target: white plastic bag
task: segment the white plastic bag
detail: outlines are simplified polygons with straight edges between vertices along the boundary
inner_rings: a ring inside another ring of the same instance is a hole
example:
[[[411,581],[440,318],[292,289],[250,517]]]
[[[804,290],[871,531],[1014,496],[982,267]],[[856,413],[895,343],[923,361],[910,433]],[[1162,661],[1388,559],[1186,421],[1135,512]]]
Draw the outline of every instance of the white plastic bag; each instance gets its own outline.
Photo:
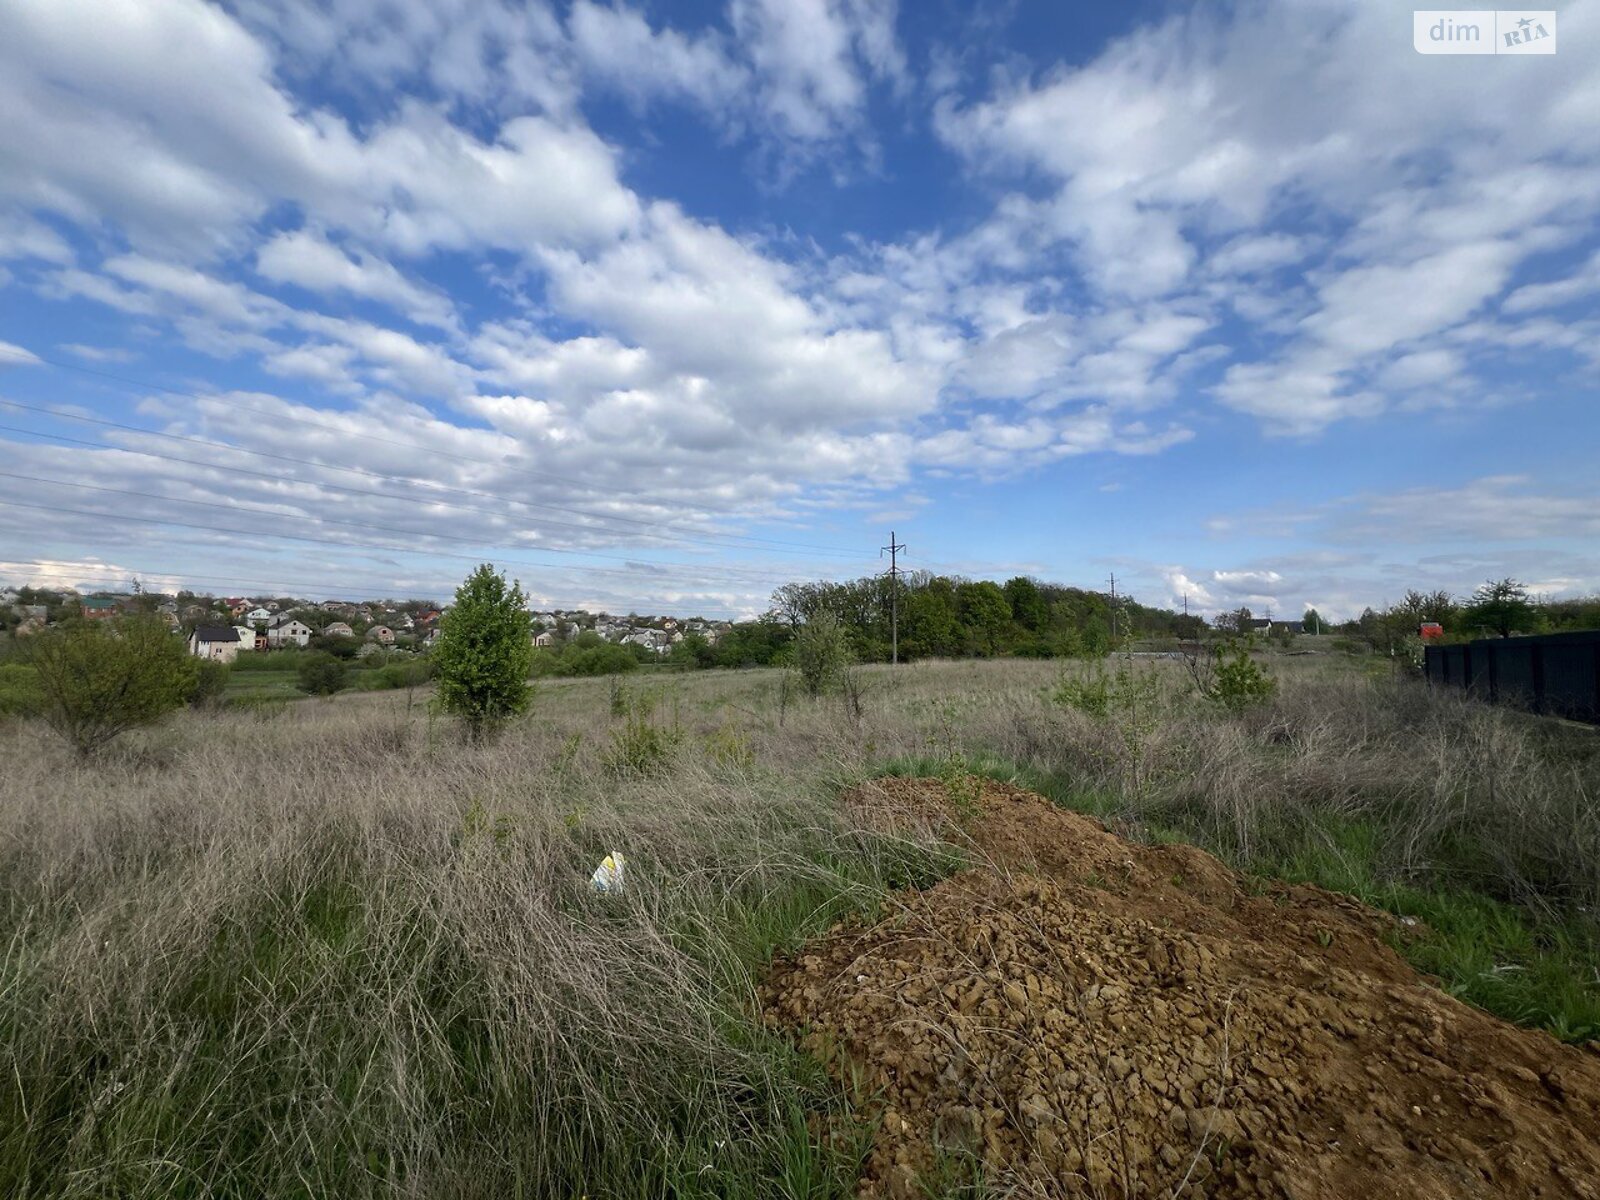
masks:
[[[597,892],[608,892],[621,891],[624,885],[625,858],[621,852],[614,850],[602,861],[591,877],[591,887]]]

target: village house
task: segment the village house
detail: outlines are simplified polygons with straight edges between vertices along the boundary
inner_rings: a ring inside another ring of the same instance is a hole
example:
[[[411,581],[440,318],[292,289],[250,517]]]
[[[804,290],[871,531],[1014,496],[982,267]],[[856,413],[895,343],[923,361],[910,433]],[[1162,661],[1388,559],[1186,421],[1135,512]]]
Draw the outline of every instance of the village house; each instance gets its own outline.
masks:
[[[253,606],[249,601],[243,598],[227,598],[223,603],[227,608],[230,615],[236,620],[244,617]]]
[[[311,628],[289,614],[279,614],[268,621],[266,631],[267,644],[270,648],[279,649],[291,646],[306,647],[313,632]]]
[[[250,624],[264,623],[272,620],[274,613],[265,608],[259,606],[250,610],[245,617],[245,621]]]
[[[235,631],[239,636],[240,652],[252,652],[265,649],[267,644],[264,635],[258,633],[253,627],[245,626],[235,626]]]
[[[537,647],[553,647],[555,640],[553,634],[547,631],[532,635],[533,644]]]
[[[354,630],[349,624],[341,621],[334,621],[325,626],[321,633],[325,637],[355,637]]]
[[[645,629],[628,635],[622,639],[623,643],[637,645],[647,648],[657,653],[663,653],[666,648],[666,635],[661,631],[650,629]]]
[[[190,653],[205,660],[232,664],[240,649],[239,636],[235,629],[225,626],[199,626],[191,633],[188,644]]]
[[[83,599],[81,606],[81,612],[83,617],[88,620],[99,620],[117,617],[120,611],[119,605],[116,599],[104,597],[88,597]]]
[[[386,646],[393,645],[395,638],[394,630],[386,626],[378,625],[368,630],[367,638],[375,643]]]

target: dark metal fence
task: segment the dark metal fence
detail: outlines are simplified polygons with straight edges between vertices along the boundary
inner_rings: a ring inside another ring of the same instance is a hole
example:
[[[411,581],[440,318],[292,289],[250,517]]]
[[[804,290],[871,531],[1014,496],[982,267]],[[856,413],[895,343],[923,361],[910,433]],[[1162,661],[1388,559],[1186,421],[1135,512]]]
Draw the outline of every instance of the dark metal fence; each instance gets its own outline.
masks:
[[[1600,630],[1484,640],[1454,645],[1430,645],[1425,648],[1425,673],[1430,684],[1457,687],[1485,700],[1582,721],[1600,723]]]

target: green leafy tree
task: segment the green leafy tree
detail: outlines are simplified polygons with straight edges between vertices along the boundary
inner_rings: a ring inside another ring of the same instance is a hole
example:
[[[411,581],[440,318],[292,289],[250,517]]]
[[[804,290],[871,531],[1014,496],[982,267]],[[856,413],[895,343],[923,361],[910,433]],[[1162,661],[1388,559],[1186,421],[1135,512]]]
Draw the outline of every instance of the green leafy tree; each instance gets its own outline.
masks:
[[[1012,619],[1029,632],[1038,632],[1048,625],[1050,617],[1049,609],[1037,584],[1027,577],[1018,576],[1007,581],[1002,590],[1010,607]]]
[[[439,641],[433,652],[441,706],[464,720],[470,740],[479,741],[508,720],[526,710],[533,693],[528,681],[533,661],[531,619],[520,583],[510,583],[489,564],[482,564],[458,588],[453,605],[441,620]]]
[[[82,758],[90,755],[129,729],[151,724],[186,702],[196,686],[197,663],[163,622],[146,616],[93,622],[73,621],[41,632],[29,641],[29,657],[36,672],[41,716]]]
[[[805,690],[812,697],[840,684],[853,658],[844,626],[831,611],[818,611],[797,631],[794,644],[794,661]]]
[[[979,647],[991,655],[998,652],[1000,639],[1011,619],[1011,608],[1001,588],[991,581],[962,583],[956,590],[960,622],[970,633]]]
[[[1305,611],[1302,621],[1304,632],[1318,634],[1328,631],[1328,623],[1314,607],[1308,607]]]
[[[908,590],[900,605],[900,646],[902,654],[909,658],[916,658],[959,655],[962,650],[962,630],[958,620],[955,588],[948,578],[934,577],[919,586]]]
[[[1496,581],[1490,581],[1476,589],[1467,609],[1471,623],[1477,627],[1489,629],[1503,638],[1528,629],[1534,624],[1534,606],[1524,585],[1510,577]]]

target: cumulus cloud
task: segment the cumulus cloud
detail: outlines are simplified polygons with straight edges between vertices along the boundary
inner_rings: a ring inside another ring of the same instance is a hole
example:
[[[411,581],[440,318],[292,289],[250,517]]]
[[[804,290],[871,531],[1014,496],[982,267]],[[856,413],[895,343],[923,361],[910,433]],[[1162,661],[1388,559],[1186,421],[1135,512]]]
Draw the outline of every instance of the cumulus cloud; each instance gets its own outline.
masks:
[[[290,283],[321,294],[341,292],[389,305],[417,323],[451,329],[458,323],[449,297],[409,281],[391,263],[358,249],[350,255],[311,231],[305,229],[280,234],[256,250],[256,271],[263,277],[277,283]]]
[[[1251,6],[1236,14],[1201,9],[1134,32],[1085,63],[1008,81],[978,100],[944,99],[936,127],[977,173],[1017,183],[955,255],[986,244],[989,261],[1064,259],[1094,299],[1110,303],[1199,293],[1255,324],[1265,348],[1254,361],[1235,362],[1215,394],[1226,404],[1262,418],[1270,431],[1314,435],[1335,421],[1375,415],[1387,401],[1372,381],[1398,358],[1414,356],[1381,377],[1403,388],[1444,362],[1413,357],[1480,314],[1535,255],[1589,234],[1600,185],[1600,135],[1576,115],[1600,96],[1594,72],[1577,61],[1524,78],[1514,92],[1484,86],[1480,71],[1464,59],[1420,68],[1383,7],[1316,2],[1289,6]],[[1567,279],[1526,284],[1504,303],[1504,312],[1521,313],[1576,301],[1597,287],[1588,267]],[[1259,278],[1290,267],[1304,273],[1313,289],[1303,297],[1267,292]],[[1563,11],[1565,27],[1589,31],[1600,25],[1600,7],[1588,2]]]
[[[1564,364],[1600,361],[1600,328],[1576,308],[1600,288],[1600,255],[1572,270],[1600,202],[1599,84],[1581,55],[1530,63],[1518,89],[1485,87],[1480,62],[1418,60],[1382,8],[1326,1],[1193,12],[1143,27],[1072,64],[1011,65],[975,85],[951,69],[919,81],[891,0],[733,0],[692,26],[620,0],[512,4],[255,0],[111,6],[87,0],[18,0],[0,14],[0,230],[1,284],[136,328],[142,346],[167,337],[257,378],[259,392],[147,411],[169,429],[401,475],[433,477],[528,504],[569,501],[703,530],[847,507],[900,511],[883,500],[927,471],[999,477],[1093,455],[1149,456],[1205,434],[1223,408],[1300,439],[1399,407],[1490,399],[1479,371],[1499,355],[1556,351]],[[948,182],[972,216],[864,240],[717,220],[711,205],[651,193],[671,173],[640,166],[650,136],[625,145],[601,116],[620,95],[641,122],[660,104],[732,148],[765,188],[875,152],[874,106],[889,98],[917,136],[926,119],[967,178]],[[1571,511],[1505,484],[1423,498],[1465,513],[1515,511],[1526,529],[1553,530]],[[1290,571],[1224,563],[1180,573],[1217,600],[1289,595]],[[1572,40],[1596,30],[1599,5],[1581,0],[1561,14]],[[92,363],[122,353],[86,332],[65,348]],[[410,495],[374,501],[374,520],[410,516]],[[621,544],[591,521],[566,549]],[[175,482],[144,459],[139,478]]]

